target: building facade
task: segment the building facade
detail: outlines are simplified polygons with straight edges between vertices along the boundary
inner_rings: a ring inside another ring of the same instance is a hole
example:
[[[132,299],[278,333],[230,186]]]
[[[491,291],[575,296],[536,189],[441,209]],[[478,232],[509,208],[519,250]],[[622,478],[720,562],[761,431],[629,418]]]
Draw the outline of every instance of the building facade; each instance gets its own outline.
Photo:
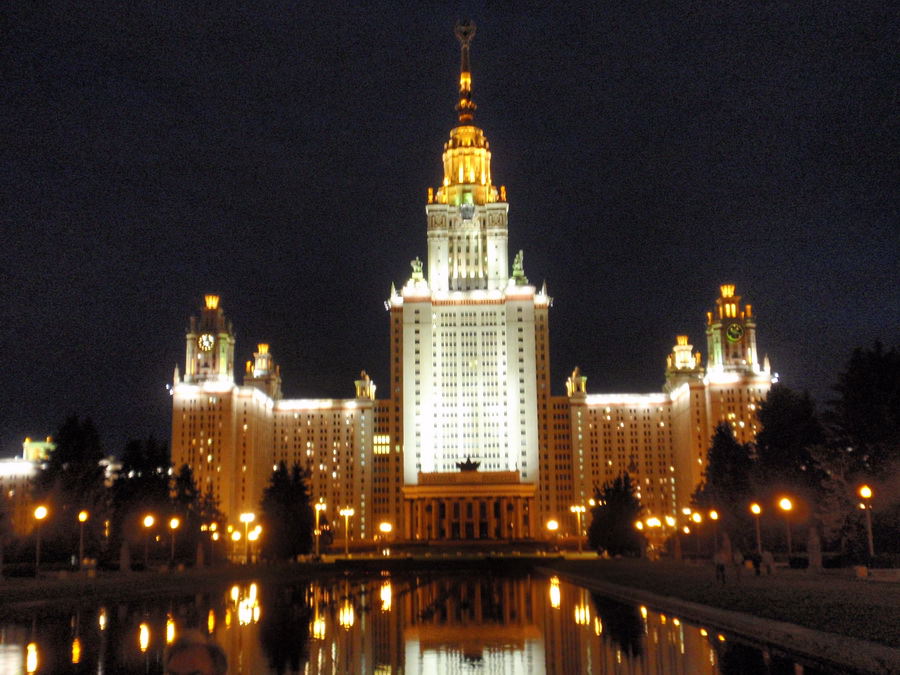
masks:
[[[394,537],[410,541],[512,540],[548,537],[544,524],[556,519],[564,533],[575,534],[576,520],[569,507],[586,504],[600,486],[626,471],[633,477],[649,513],[674,514],[687,504],[702,475],[708,444],[716,423],[728,422],[741,442],[755,437],[756,409],[773,381],[768,364],[758,358],[755,317],[730,285],[724,285],[706,321],[707,363],[682,334],[667,361],[664,390],[649,394],[590,394],[586,377],[576,368],[566,382],[566,396],[552,396],[549,351],[549,294],[528,282],[521,250],[509,262],[507,193],[492,180],[490,148],[483,130],[476,126],[469,53],[475,26],[461,23],[456,32],[461,51],[457,121],[443,150],[441,186],[426,193],[425,261],[412,260],[410,278],[385,301],[390,330],[390,380],[387,398],[375,399],[375,384],[362,372],[353,399],[284,399],[280,373],[267,344],[260,344],[246,366],[242,384],[235,383],[235,336],[216,296],[208,296],[199,316],[192,318],[186,332],[184,376],[176,369],[173,387],[172,453],[175,465],[191,465],[201,490],[211,492],[233,523],[245,512],[255,512],[274,465],[281,461],[309,469],[313,499],[324,502],[339,539],[372,540],[390,524]],[[337,518],[339,508],[355,509],[349,522]]]

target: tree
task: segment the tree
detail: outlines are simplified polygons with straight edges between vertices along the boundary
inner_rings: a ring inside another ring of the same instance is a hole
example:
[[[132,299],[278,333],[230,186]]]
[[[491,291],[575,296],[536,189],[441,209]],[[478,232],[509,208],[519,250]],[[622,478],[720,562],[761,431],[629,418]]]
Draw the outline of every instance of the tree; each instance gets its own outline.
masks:
[[[101,463],[104,455],[97,430],[89,417],[82,422],[77,416],[68,417],[53,437],[55,446],[34,479],[34,492],[37,499],[52,499],[58,510],[64,507],[77,513],[82,508],[89,508],[104,500],[104,469]]]
[[[702,482],[692,497],[692,504],[703,509],[715,509],[719,515],[719,526],[733,538],[747,531],[748,514],[746,509],[753,498],[751,484],[751,476],[754,466],[751,447],[747,444],[738,443],[729,425],[723,422],[716,427],[708,453]]]
[[[292,559],[297,555],[309,553],[312,546],[312,534],[314,519],[307,482],[309,474],[296,463],[289,470],[284,462],[280,462],[272,474],[269,484],[264,491],[261,503],[261,509],[263,528],[263,556],[278,559]]]
[[[594,497],[596,504],[591,510],[592,518],[588,534],[589,545],[598,550],[604,550],[611,555],[640,555],[644,542],[643,536],[634,526],[636,521],[641,517],[642,507],[627,471],[609,483],[605,483],[601,489],[596,491]]]
[[[817,416],[814,403],[807,392],[798,393],[782,385],[775,385],[769,392],[765,400],[761,403],[757,414],[761,427],[756,439],[755,487],[760,496],[770,496],[779,490],[800,495],[812,503],[820,489],[824,474],[814,461],[810,449],[823,443],[825,439],[824,429]]]
[[[892,469],[892,464],[900,463],[900,351],[896,348],[885,351],[881,343],[877,341],[871,349],[855,349],[845,369],[840,375],[834,389],[839,397],[829,402],[826,421],[837,449],[847,452],[854,460],[854,471],[876,477]]]
[[[76,416],[69,416],[53,436],[55,446],[35,476],[32,485],[34,498],[47,503],[49,510],[48,520],[42,525],[46,554],[53,555],[52,548],[67,555],[77,549],[78,529],[76,525],[78,512],[84,508],[91,514],[85,530],[86,537],[93,538],[108,509],[108,492],[105,482],[105,471],[102,461],[105,457],[97,430],[90,418],[80,419]]]
[[[146,441],[132,440],[127,442],[121,458],[121,465],[112,487],[112,502],[111,535],[114,551],[126,537],[134,542],[141,540],[146,534],[140,520],[145,514],[152,513],[160,524],[170,509],[170,460],[167,446],[150,437]]]

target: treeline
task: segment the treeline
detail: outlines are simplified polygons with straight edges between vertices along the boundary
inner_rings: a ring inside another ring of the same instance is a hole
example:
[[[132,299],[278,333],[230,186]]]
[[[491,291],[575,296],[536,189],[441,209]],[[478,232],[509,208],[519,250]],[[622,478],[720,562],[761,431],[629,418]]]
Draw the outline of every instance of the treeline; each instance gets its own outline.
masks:
[[[827,550],[838,551],[859,560],[867,557],[864,508],[871,507],[872,524],[879,551],[900,553],[900,362],[900,351],[876,343],[872,348],[856,348],[834,387],[835,396],[820,411],[807,393],[797,392],[783,385],[775,385],[757,410],[760,427],[755,443],[739,444],[727,424],[720,425],[713,436],[703,482],[692,498],[697,509],[716,509],[720,516],[720,525],[743,550],[754,548],[752,502],[761,505],[761,521],[774,538],[785,520],[821,542]],[[783,497],[789,497],[795,507],[789,512],[781,512],[775,503]],[[872,497],[864,500],[858,492],[862,485],[870,486]]]
[[[787,527],[798,530],[798,548],[815,539],[815,546],[844,554],[848,560],[867,560],[868,553],[865,517],[868,509],[878,553],[900,554],[900,350],[877,343],[870,348],[856,348],[833,388],[835,396],[820,410],[809,395],[776,383],[757,410],[759,428],[755,443],[739,444],[729,424],[719,424],[711,440],[702,483],[692,497],[692,507],[705,521],[713,510],[717,518],[715,526],[731,544],[744,551],[756,550],[754,514],[750,510],[751,503],[760,505],[759,518],[766,547],[783,546]],[[589,535],[591,545],[614,553],[637,554],[646,543],[645,537],[634,525],[644,515],[633,484],[627,474],[595,491]],[[792,510],[784,513],[776,504],[783,497],[791,498]],[[863,484],[871,489],[871,498],[863,498],[858,491]]]
[[[244,523],[227,523],[211,490],[200,490],[189,465],[173,466],[168,446],[153,439],[129,441],[111,467],[93,421],[73,416],[65,420],[53,437],[55,446],[35,474],[28,499],[4,497],[0,502],[0,562],[19,562],[34,561],[36,538],[40,536],[44,563],[77,563],[80,552],[107,567],[166,561],[174,563],[202,564],[245,550],[246,542],[231,541],[232,529],[246,537]],[[313,513],[309,502],[308,473],[295,465],[289,469],[282,463],[275,468],[262,500],[253,513],[254,523],[263,533],[252,546],[255,553],[271,559],[284,559],[311,552]],[[39,521],[32,514],[35,506],[44,505],[48,514]]]

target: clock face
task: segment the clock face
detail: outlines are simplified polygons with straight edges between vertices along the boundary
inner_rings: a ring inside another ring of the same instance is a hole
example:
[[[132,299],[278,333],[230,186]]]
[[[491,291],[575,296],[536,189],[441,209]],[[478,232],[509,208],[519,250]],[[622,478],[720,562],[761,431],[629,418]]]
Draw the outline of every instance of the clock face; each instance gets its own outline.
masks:
[[[727,327],[726,331],[726,335],[727,339],[733,342],[737,342],[743,337],[744,333],[744,329],[740,324],[736,323],[732,323]]]
[[[198,341],[198,347],[203,351],[210,351],[213,347],[215,343],[215,339],[213,335],[206,333],[199,336]]]

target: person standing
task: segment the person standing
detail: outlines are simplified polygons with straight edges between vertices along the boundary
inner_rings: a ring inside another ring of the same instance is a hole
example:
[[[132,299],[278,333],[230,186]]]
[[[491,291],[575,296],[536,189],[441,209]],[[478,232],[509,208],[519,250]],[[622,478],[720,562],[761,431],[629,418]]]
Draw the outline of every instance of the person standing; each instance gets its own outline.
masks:
[[[725,554],[722,550],[718,550],[715,555],[714,558],[716,581],[724,584],[725,582],[726,559]]]

